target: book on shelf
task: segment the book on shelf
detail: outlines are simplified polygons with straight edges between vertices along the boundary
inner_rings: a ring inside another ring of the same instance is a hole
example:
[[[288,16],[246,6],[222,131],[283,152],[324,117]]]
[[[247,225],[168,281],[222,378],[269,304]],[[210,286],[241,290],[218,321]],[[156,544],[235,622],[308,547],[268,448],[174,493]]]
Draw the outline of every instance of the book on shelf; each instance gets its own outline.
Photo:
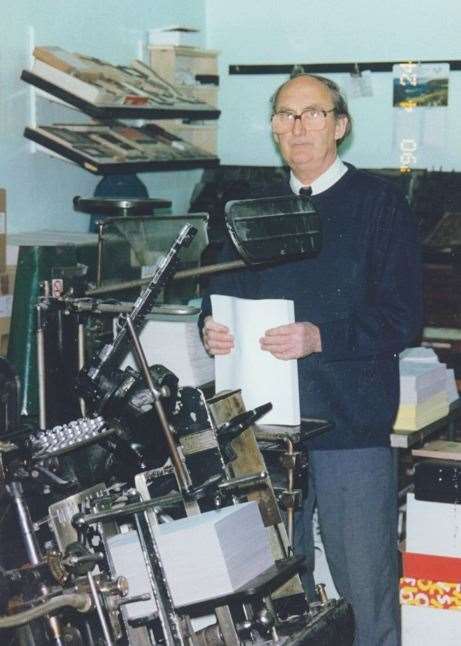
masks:
[[[188,91],[163,78],[160,74],[140,61],[134,61],[128,65],[113,65],[105,61],[77,53],[71,53],[58,47],[36,47],[34,51],[34,61],[30,72],[23,72],[22,78],[52,94],[57,87],[56,96],[85,110],[86,104],[108,110],[117,108],[155,110],[167,116],[169,111],[186,113],[190,115],[206,113],[207,118],[215,118],[220,114],[215,108],[205,103]]]
[[[188,166],[200,165],[198,166],[215,165],[218,161],[217,157],[163,130],[154,124],[147,124],[140,127],[128,126],[121,122],[114,121],[108,124],[96,122],[85,124],[56,124],[25,129],[25,136],[54,153],[79,164],[93,173],[114,172],[121,172],[121,168],[134,172],[153,169],[166,164]]]

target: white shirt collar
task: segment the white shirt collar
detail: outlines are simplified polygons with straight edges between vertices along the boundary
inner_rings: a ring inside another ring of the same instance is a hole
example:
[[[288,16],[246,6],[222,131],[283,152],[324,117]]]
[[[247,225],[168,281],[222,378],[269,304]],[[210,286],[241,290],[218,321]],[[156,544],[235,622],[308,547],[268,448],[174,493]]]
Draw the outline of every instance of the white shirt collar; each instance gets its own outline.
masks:
[[[348,168],[338,156],[336,158],[332,165],[322,174],[312,182],[311,186],[313,195],[320,193],[328,189],[334,184],[347,172]],[[291,170],[290,177],[290,187],[295,194],[299,194],[299,190],[304,186],[294,174]]]

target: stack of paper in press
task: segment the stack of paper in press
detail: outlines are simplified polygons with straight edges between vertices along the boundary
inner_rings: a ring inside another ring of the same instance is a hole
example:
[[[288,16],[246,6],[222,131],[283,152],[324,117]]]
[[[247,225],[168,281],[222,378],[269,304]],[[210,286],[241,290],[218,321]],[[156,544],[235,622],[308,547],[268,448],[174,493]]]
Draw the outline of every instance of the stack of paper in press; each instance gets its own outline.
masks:
[[[447,415],[449,410],[449,404],[458,397],[453,371],[447,369],[446,365],[439,362],[437,355],[429,348],[420,347],[407,350],[400,355],[400,404],[394,426],[394,430],[417,430]]]
[[[214,380],[214,360],[208,356],[203,347],[197,325],[197,317],[189,315],[173,320],[164,317],[162,321],[159,316],[148,318],[140,334],[140,340],[146,355],[148,365],[163,365],[175,374],[179,379],[180,386],[201,386]],[[136,363],[132,353],[129,353],[121,365],[122,370],[129,365],[136,368]]]
[[[163,566],[175,606],[179,607],[230,594],[270,568],[274,563],[269,544],[267,532],[263,524],[257,503],[253,501],[235,505],[159,525],[156,529],[156,538]]]

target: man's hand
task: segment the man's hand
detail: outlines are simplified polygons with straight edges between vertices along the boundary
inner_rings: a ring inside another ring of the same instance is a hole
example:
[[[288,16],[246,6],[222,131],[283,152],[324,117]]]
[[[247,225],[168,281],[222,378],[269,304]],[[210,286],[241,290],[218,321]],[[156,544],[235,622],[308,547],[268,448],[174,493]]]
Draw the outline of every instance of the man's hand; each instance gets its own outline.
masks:
[[[260,339],[261,349],[269,352],[278,359],[286,360],[303,358],[313,353],[322,351],[320,331],[318,327],[308,322],[301,322],[280,326],[270,329],[265,332],[265,336]]]
[[[214,321],[211,316],[207,316],[204,321],[203,332],[203,343],[207,353],[213,356],[229,354],[234,346],[234,339],[227,327]]]

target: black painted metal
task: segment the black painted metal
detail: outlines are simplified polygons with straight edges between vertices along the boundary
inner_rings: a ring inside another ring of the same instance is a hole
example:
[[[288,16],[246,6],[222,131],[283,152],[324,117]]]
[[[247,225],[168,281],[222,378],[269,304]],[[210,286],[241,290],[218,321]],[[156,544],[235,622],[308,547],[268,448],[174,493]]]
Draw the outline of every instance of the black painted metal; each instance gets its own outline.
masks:
[[[235,64],[229,66],[229,75],[238,75],[291,74],[294,69],[301,69],[308,73],[345,73],[356,74],[362,71],[369,70],[375,72],[388,72],[392,71],[393,66],[397,64],[422,63],[438,64],[445,63],[449,63],[451,71],[461,71],[461,60],[409,61],[355,62],[309,63],[285,64]]]

